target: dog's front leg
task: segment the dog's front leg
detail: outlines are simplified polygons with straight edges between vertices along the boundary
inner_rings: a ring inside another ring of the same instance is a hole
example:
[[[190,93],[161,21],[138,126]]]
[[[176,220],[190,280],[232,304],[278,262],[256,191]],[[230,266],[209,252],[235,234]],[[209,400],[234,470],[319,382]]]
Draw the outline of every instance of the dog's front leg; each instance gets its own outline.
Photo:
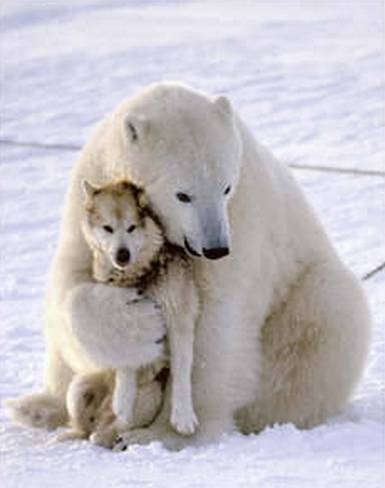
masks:
[[[137,392],[137,374],[135,370],[131,368],[121,368],[116,371],[116,378],[112,404],[113,410],[116,417],[116,428],[122,430],[128,429],[133,426],[134,408]]]
[[[192,400],[191,377],[193,354],[194,328],[194,323],[179,316],[179,320],[175,323],[170,324],[169,335],[169,340],[171,356],[171,374],[172,378],[171,389],[171,412],[170,421],[173,427],[181,434],[186,435],[190,435],[194,433],[198,424],[198,420],[195,413]]]
[[[189,269],[175,266],[169,272],[165,287],[169,292],[168,299],[164,299],[162,305],[163,312],[167,322],[170,352],[171,372],[171,407],[170,422],[177,432],[184,435],[190,435],[194,433],[199,423],[194,410],[192,396],[192,372],[195,323],[198,313],[198,301],[196,289]]]

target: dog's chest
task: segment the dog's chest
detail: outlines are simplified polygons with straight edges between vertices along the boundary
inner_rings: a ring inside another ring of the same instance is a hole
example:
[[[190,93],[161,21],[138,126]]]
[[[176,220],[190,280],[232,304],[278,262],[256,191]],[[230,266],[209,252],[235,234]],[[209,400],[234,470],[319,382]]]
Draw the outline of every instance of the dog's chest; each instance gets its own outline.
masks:
[[[149,292],[160,285],[168,275],[170,266],[177,260],[179,260],[178,256],[166,249],[158,254],[156,258],[150,262],[147,266],[143,266],[139,269],[132,268],[129,272],[110,267],[108,271],[104,273],[103,281],[113,286],[124,287],[134,287],[143,293]]]

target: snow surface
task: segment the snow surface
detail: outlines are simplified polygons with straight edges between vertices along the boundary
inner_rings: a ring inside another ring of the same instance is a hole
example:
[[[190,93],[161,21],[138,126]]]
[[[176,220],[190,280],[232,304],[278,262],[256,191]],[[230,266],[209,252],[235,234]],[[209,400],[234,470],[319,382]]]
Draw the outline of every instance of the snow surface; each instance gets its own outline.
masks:
[[[2,38],[0,46],[1,107],[0,250],[0,320],[0,398],[14,397],[41,388],[44,353],[42,333],[42,300],[47,270],[54,251],[63,200],[70,167],[95,122],[137,88],[159,79],[178,79],[209,92],[227,94],[257,136],[280,157],[298,169],[294,171],[329,232],[344,261],[361,277],[385,262],[384,147],[384,3],[380,1],[336,1],[205,2],[96,0],[68,1],[7,0],[0,5]],[[18,428],[10,423],[2,406],[0,412],[0,485],[5,488],[36,487],[219,487],[297,488],[308,487],[370,488],[385,486],[384,404],[385,342],[384,295],[385,273],[383,269],[365,281],[374,319],[373,341],[367,371],[352,401],[341,415],[314,429],[302,432],[290,425],[276,426],[253,436],[227,435],[216,445],[170,453],[157,443],[144,447],[134,446],[119,455],[82,442],[56,443],[51,433]]]

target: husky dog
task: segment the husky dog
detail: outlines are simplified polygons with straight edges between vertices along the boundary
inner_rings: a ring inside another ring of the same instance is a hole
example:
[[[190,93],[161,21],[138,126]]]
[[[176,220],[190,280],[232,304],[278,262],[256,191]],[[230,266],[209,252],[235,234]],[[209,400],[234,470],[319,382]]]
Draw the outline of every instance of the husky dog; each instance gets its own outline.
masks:
[[[78,374],[73,378],[67,391],[66,404],[69,416],[69,424],[70,430],[61,433],[57,436],[57,440],[62,441],[80,439],[88,439],[94,444],[101,445],[108,448],[112,448],[119,432],[116,423],[116,418],[112,408],[112,402],[115,384],[115,374],[113,370],[92,373]],[[139,370],[137,378],[137,384],[138,390],[133,413],[133,422],[137,428],[148,427],[160,412],[163,402],[163,395],[169,375],[168,361],[159,360]]]
[[[85,206],[82,230],[93,255],[93,276],[96,281],[116,286],[127,288],[127,301],[136,301],[143,295],[154,300],[161,308],[167,325],[170,354],[171,386],[171,408],[170,421],[173,427],[181,434],[190,435],[195,432],[198,422],[193,406],[191,387],[191,374],[193,355],[194,327],[199,308],[197,292],[193,280],[190,264],[183,250],[167,241],[161,224],[149,205],[143,191],[136,186],[126,181],[112,182],[100,188],[84,180]],[[112,396],[112,410],[116,418],[116,430],[127,430],[135,425],[134,409],[137,392],[138,371],[128,366],[116,370],[114,390]]]

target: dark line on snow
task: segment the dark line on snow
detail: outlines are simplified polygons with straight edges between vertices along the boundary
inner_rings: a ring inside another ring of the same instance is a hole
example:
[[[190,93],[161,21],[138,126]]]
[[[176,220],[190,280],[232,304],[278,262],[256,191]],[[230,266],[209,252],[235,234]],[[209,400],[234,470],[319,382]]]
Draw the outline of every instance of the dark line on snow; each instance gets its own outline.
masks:
[[[324,166],[312,166],[304,165],[293,163],[289,163],[288,166],[294,169],[301,170],[306,170],[324,172],[339,173],[359,175],[372,176],[376,176],[385,177],[385,172],[381,171],[373,170],[363,170],[351,168],[343,168]]]
[[[290,163],[287,165],[293,169],[333,173],[372,176],[376,176],[385,177],[385,172],[376,170],[363,170],[351,168],[342,168],[318,165],[314,166],[305,165],[294,163]],[[83,147],[80,145],[73,144],[49,143],[43,143],[31,141],[32,142],[22,141],[16,141],[8,139],[0,139],[0,144],[14,146],[35,148],[70,151],[78,151]]]
[[[80,150],[82,146],[75,145],[69,144],[60,144],[52,143],[54,144],[47,143],[33,142],[17,141],[2,139],[0,139],[0,144],[7,145],[17,146],[22,147],[39,148],[44,149],[65,150],[70,151],[76,151]]]
[[[362,281],[365,281],[371,278],[379,272],[385,269],[385,262],[379,265],[375,268],[367,273],[362,277]]]

